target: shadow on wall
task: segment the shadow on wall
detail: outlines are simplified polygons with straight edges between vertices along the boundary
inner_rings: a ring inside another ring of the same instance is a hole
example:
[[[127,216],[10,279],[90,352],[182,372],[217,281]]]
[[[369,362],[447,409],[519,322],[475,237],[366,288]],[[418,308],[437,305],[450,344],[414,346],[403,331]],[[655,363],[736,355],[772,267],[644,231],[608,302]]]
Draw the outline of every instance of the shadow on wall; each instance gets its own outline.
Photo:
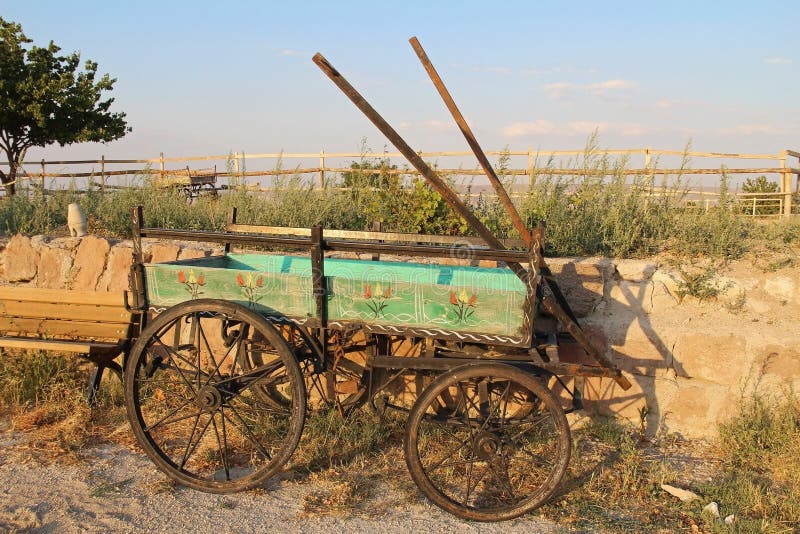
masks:
[[[665,404],[658,394],[655,380],[688,376],[680,363],[675,359],[672,348],[660,335],[650,318],[655,296],[654,286],[660,282],[652,280],[657,265],[647,262],[630,262],[620,271],[609,259],[564,262],[559,273],[557,265],[552,266],[558,280],[583,327],[597,347],[617,365],[633,383],[633,387],[626,392],[610,378],[586,378],[577,384],[583,394],[586,416],[621,416],[643,426],[650,437],[661,431],[668,431]],[[566,350],[562,359],[592,365],[597,364],[576,345],[572,350]],[[666,290],[659,295],[673,305],[677,302]]]

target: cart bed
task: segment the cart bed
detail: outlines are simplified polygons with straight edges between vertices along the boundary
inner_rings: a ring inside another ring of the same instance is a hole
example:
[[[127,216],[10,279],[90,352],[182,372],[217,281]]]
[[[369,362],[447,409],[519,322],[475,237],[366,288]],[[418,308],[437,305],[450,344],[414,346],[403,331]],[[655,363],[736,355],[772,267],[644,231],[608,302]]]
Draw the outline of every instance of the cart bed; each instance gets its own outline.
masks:
[[[325,258],[328,322],[351,322],[469,333],[477,333],[521,338],[526,288],[514,273],[504,269]],[[315,314],[311,261],[308,257],[258,254],[230,254],[222,256],[145,265],[147,296],[150,307],[166,307],[194,298],[215,298],[238,302],[264,314],[284,316],[300,321]]]

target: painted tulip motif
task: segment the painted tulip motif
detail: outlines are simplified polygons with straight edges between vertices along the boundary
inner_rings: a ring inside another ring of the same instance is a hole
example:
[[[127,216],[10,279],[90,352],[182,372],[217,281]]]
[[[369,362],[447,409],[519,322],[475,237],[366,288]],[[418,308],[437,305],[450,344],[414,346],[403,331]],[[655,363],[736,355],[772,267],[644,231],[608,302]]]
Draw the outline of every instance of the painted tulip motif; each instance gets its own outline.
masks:
[[[260,301],[263,297],[263,295],[259,294],[259,289],[263,287],[264,283],[264,279],[262,275],[254,277],[252,273],[249,272],[245,275],[238,273],[236,278],[237,283],[248,302],[248,306],[252,309],[255,308],[256,303]]]
[[[459,322],[467,322],[474,314],[477,301],[477,295],[475,294],[470,295],[463,289],[456,295],[456,292],[451,290],[449,296],[449,300],[451,308]]]
[[[205,281],[204,274],[195,275],[193,269],[190,269],[187,274],[182,270],[177,273],[179,283],[183,284],[185,289],[190,295],[191,299],[196,299],[204,293],[199,289],[205,285]]]
[[[371,284],[367,283],[364,290],[364,297],[367,301],[367,305],[373,314],[373,318],[383,317],[387,302],[391,297],[392,294],[391,287],[388,286],[384,289],[379,282],[373,290]]]

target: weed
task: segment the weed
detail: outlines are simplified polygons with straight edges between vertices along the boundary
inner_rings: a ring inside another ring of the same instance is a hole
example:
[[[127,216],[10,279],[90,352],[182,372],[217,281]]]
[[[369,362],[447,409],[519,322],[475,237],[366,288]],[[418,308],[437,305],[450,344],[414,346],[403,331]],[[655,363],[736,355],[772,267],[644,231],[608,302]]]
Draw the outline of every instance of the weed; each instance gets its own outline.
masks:
[[[107,482],[93,488],[90,492],[90,496],[96,498],[104,498],[121,495],[127,491],[127,488],[134,480],[133,476],[129,478],[118,481]]]
[[[755,393],[742,399],[736,416],[720,426],[720,448],[725,468],[721,476],[699,488],[706,499],[718,502],[723,516],[734,513],[736,520],[729,530],[739,532],[786,532],[800,530],[800,459],[796,453],[800,444],[800,399],[790,393],[781,398],[766,398]],[[714,523],[709,523],[716,531],[728,528]]]
[[[392,419],[382,422],[377,421],[373,414],[363,409],[355,411],[343,417],[334,407],[314,414],[307,420],[301,442],[295,454],[295,468],[304,471],[315,471],[352,463],[379,454],[383,446],[390,436],[402,433],[400,427],[401,421]]]
[[[678,270],[682,278],[678,283],[676,293],[680,303],[687,296],[694,297],[700,301],[707,300],[716,299],[723,290],[717,283],[716,268],[709,267],[692,272],[685,269],[679,265]]]
[[[130,236],[130,209],[143,204],[147,225],[186,229],[222,230],[230,207],[237,206],[239,223],[309,227],[317,223],[329,228],[361,230],[380,220],[385,230],[469,236],[473,231],[450,209],[444,199],[422,179],[404,179],[404,169],[391,165],[387,159],[373,154],[362,141],[361,157],[338,179],[330,178],[322,189],[311,186],[305,178],[281,168],[280,160],[268,191],[254,192],[234,182],[218,199],[203,197],[189,204],[180,190],[160,188],[144,171],[115,193],[79,192],[72,188],[43,195],[37,191],[21,189],[18,194],[0,201],[0,232],[34,234],[65,233],[66,206],[78,201],[89,218],[92,232],[117,237]],[[582,170],[565,176],[552,159],[536,167],[527,190],[514,198],[521,215],[530,227],[545,219],[548,230],[548,255],[602,255],[620,257],[641,257],[664,251],[684,257],[736,258],[757,243],[765,242],[790,248],[800,243],[800,221],[755,221],[741,215],[729,190],[727,175],[721,170],[719,203],[706,209],[686,202],[689,185],[682,174],[656,182],[653,173],[630,175],[627,158],[613,159],[601,150],[596,136],[591,136],[583,154],[568,166]],[[463,201],[497,237],[516,237],[505,208],[496,196],[471,195],[471,183],[462,184]],[[496,165],[500,179],[513,186],[508,151],[503,151]],[[458,185],[459,176],[443,176],[453,187]],[[685,157],[681,169],[689,165]]]

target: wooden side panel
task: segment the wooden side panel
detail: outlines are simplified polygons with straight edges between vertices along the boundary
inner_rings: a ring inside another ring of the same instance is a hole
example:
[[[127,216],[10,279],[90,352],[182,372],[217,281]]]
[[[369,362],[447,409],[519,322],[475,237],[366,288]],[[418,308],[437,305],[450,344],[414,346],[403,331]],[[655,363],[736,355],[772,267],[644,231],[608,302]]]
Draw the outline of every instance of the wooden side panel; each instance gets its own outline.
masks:
[[[125,324],[130,323],[132,316],[131,312],[122,307],[116,307],[80,304],[63,304],[10,300],[0,300],[0,315],[10,317],[72,320],[98,321]]]
[[[84,321],[71,321],[40,319],[30,319],[10,317],[0,317],[0,331],[7,333],[33,334],[43,336],[64,336],[91,339],[114,339],[123,340],[129,337],[131,324],[107,323]]]
[[[48,303],[77,304],[118,307],[125,307],[127,300],[125,291],[109,292],[83,291],[7,286],[0,286],[0,300],[11,300]]]
[[[44,350],[88,354],[98,350],[105,350],[109,351],[120,348],[120,344],[112,343],[84,342],[53,340],[44,340],[33,338],[28,339],[13,337],[9,338],[5,337],[0,337],[0,347],[17,349],[34,350]]]

